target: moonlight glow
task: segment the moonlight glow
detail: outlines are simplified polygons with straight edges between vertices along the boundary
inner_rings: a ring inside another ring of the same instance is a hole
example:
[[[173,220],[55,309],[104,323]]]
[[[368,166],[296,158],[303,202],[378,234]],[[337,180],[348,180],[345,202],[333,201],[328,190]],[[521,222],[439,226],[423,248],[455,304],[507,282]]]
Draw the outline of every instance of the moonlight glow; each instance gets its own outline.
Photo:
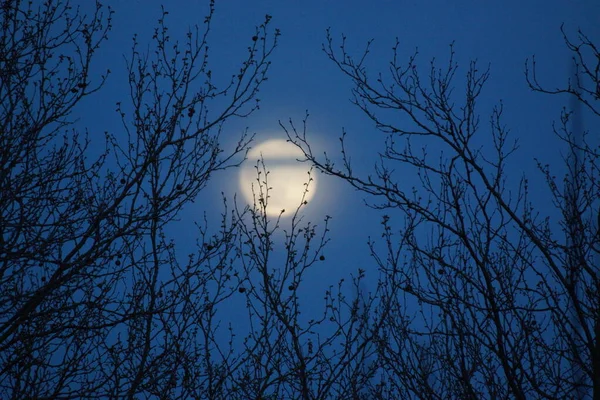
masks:
[[[268,140],[253,148],[248,154],[248,158],[241,169],[239,181],[242,193],[249,204],[256,202],[258,209],[262,208],[259,200],[261,189],[264,196],[266,189],[265,182],[265,170],[269,171],[266,180],[269,189],[268,196],[267,216],[276,216],[285,209],[283,216],[292,215],[301,203],[304,195],[304,201],[310,201],[315,192],[316,184],[315,176],[307,174],[310,168],[308,163],[302,163],[296,160],[304,158],[302,151],[292,144],[283,140]],[[258,162],[258,169],[261,173],[259,181],[256,167]],[[265,169],[259,160],[264,160]],[[310,177],[314,180],[309,182]],[[308,185],[308,192],[305,194]]]

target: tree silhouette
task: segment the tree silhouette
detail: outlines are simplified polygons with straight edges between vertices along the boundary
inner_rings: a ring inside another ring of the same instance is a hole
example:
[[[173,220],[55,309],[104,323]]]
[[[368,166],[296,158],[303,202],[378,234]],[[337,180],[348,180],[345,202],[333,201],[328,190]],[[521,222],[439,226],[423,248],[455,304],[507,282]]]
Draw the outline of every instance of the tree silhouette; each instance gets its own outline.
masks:
[[[91,75],[93,57],[111,30],[112,10],[97,3],[92,15],[84,15],[67,1],[54,0],[43,2],[9,1],[2,2],[0,46],[0,356],[0,397],[8,399],[85,398],[245,399],[346,397],[364,372],[353,369],[369,351],[358,327],[365,325],[338,288],[332,287],[325,296],[325,308],[313,318],[300,312],[299,295],[304,289],[303,273],[314,264],[323,260],[322,250],[327,240],[327,220],[323,228],[304,222],[297,213],[285,228],[265,216],[269,190],[267,171],[258,164],[255,208],[230,207],[225,200],[220,227],[209,227],[206,219],[197,222],[197,249],[184,255],[168,231],[185,205],[193,201],[216,172],[239,164],[252,138],[244,134],[229,151],[219,144],[224,125],[233,118],[244,118],[258,108],[257,92],[265,80],[280,31],[271,28],[270,15],[248,37],[248,52],[227,82],[217,82],[211,73],[209,36],[215,8],[212,0],[203,27],[192,27],[180,42],[172,37],[167,26],[168,11],[163,10],[147,52],[136,35],[126,60],[130,97],[117,103],[116,110],[123,124],[119,132],[83,134],[75,123],[78,103],[99,91],[110,75]],[[228,325],[226,303],[242,304],[248,315],[241,326]],[[283,260],[272,255],[276,241],[286,254]],[[317,330],[325,323],[332,328],[326,334]],[[105,149],[98,157],[91,157],[98,148]]]
[[[141,392],[170,398],[177,383],[197,378],[186,359],[202,348],[197,342],[192,345],[192,333],[212,318],[191,295],[217,304],[233,292],[207,293],[207,283],[223,280],[222,274],[200,268],[204,264],[226,263],[232,248],[228,238],[231,227],[224,224],[219,236],[205,239],[211,246],[202,247],[183,264],[175,258],[174,245],[164,234],[165,225],[204,188],[212,173],[232,165],[233,156],[244,151],[249,139],[243,136],[233,150],[225,154],[219,143],[220,125],[233,117],[246,115],[254,110],[257,90],[265,79],[278,34],[269,29],[269,17],[255,31],[262,41],[253,43],[239,71],[223,88],[211,81],[207,40],[214,9],[212,3],[203,29],[190,29],[183,43],[170,41],[164,11],[153,36],[155,52],[143,54],[135,38],[128,61],[130,103],[117,105],[125,134],[106,132],[106,151],[93,161],[87,156],[92,142],[97,146],[99,141],[70,128],[77,103],[98,91],[109,76],[90,76],[92,57],[110,31],[112,11],[98,4],[93,15],[82,15],[67,2],[51,1],[39,4],[18,1],[3,3],[0,55],[1,131],[0,293],[0,385],[3,398],[135,397]],[[217,100],[223,101],[220,111],[210,113],[207,107]],[[185,398],[190,392],[185,388],[178,392]]]
[[[238,399],[543,398],[600,398],[599,170],[597,140],[572,127],[572,110],[565,110],[554,130],[566,147],[563,180],[556,178],[555,166],[539,161],[540,174],[546,179],[556,212],[545,217],[530,200],[526,176],[514,184],[506,168],[517,148],[502,121],[501,104],[490,114],[488,126],[481,125],[476,103],[490,73],[473,62],[467,67],[464,91],[455,91],[458,69],[452,47],[449,64],[439,69],[433,62],[426,78],[421,74],[416,55],[401,63],[397,43],[388,76],[368,74],[365,54],[352,58],[344,40],[339,51],[328,32],[325,53],[354,84],[353,101],[386,137],[386,148],[370,177],[356,176],[342,138],[341,163],[315,157],[305,130],[283,124],[290,140],[300,147],[315,168],[348,182],[374,200],[371,206],[390,211],[382,217],[383,242],[368,242],[380,281],[366,293],[363,268],[323,292],[323,309],[307,309],[303,299],[314,296],[307,272],[336,259],[324,253],[329,238],[329,216],[317,224],[302,218],[303,198],[287,219],[268,217],[269,173],[262,160],[257,161],[253,206],[243,207],[225,198],[214,227],[208,217],[195,222],[193,250],[174,243],[183,208],[195,200],[215,174],[242,162],[253,136],[242,133],[231,149],[221,145],[224,128],[234,118],[244,118],[258,109],[258,92],[266,80],[279,35],[270,15],[247,36],[248,50],[224,82],[211,72],[210,39],[216,2],[210,1],[204,23],[176,39],[168,28],[168,12],[163,9],[151,39],[134,36],[126,67],[130,95],[115,105],[121,128],[103,135],[82,130],[77,108],[100,91],[111,73],[92,74],[96,53],[111,32],[112,10],[99,4],[86,16],[67,1],[2,1],[0,49],[0,397],[9,399],[82,398]],[[581,31],[575,41],[564,38],[574,57],[576,72],[564,89],[547,89],[538,82],[534,58],[526,65],[526,76],[533,91],[568,95],[591,115],[598,116],[600,52]],[[421,184],[405,188],[396,171],[411,169]],[[481,134],[491,139],[491,147],[479,147]],[[232,317],[228,313],[233,305],[242,310]]]
[[[314,155],[305,125],[282,124],[288,135],[318,170],[339,178],[370,197],[372,207],[389,211],[383,218],[383,244],[371,243],[372,255],[382,276],[376,294],[378,315],[387,315],[379,331],[373,333],[377,347],[380,383],[372,382],[370,398],[468,399],[491,398],[600,398],[600,239],[598,221],[600,203],[598,138],[572,128],[572,110],[564,110],[554,131],[567,150],[563,166],[538,162],[540,172],[547,182],[555,212],[545,216],[530,199],[528,177],[509,176],[506,169],[517,146],[503,122],[503,107],[500,103],[488,116],[480,117],[477,105],[490,72],[473,61],[464,72],[464,88],[457,81],[461,73],[451,45],[448,65],[440,66],[432,62],[427,75],[423,76],[416,53],[402,62],[397,41],[386,73],[372,74],[367,67],[369,49],[355,57],[349,52],[345,36],[338,45],[329,31],[324,49],[327,56],[352,83],[352,101],[384,136],[386,146],[370,175],[362,176],[352,168],[343,132],[340,158]],[[600,53],[589,38],[580,32],[575,42],[563,35],[574,60],[577,72],[564,89],[547,89],[537,80],[535,58],[526,63],[526,80],[534,91],[550,94],[567,94],[597,117],[600,94]],[[401,176],[416,176],[419,183],[408,188]],[[563,179],[556,178],[556,170],[566,171]],[[397,217],[401,225],[392,224]]]

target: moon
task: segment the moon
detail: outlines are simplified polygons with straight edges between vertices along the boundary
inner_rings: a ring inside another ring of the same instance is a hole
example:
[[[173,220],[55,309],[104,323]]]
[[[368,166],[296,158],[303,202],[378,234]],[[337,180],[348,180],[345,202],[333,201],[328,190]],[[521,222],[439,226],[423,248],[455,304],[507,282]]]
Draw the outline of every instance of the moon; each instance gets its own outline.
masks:
[[[248,158],[240,170],[239,181],[241,191],[246,201],[251,205],[255,204],[259,211],[264,211],[264,207],[261,203],[261,195],[266,196],[268,186],[268,194],[266,212],[267,216],[279,216],[285,210],[281,216],[292,216],[303,202],[308,202],[314,197],[316,186],[316,178],[313,174],[309,174],[310,164],[297,161],[304,158],[303,152],[293,144],[281,139],[270,139],[251,149],[248,153]]]

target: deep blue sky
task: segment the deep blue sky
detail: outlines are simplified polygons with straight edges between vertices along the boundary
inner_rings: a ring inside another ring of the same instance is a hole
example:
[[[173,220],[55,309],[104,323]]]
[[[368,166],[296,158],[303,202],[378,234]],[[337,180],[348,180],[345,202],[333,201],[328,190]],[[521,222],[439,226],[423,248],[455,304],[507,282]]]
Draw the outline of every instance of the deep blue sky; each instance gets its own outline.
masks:
[[[396,36],[400,40],[402,53],[407,57],[418,47],[424,74],[433,55],[441,61],[447,60],[449,44],[454,41],[460,76],[467,69],[469,59],[478,59],[482,66],[491,63],[491,76],[479,108],[484,122],[495,103],[504,101],[505,123],[522,145],[508,174],[516,183],[524,171],[530,175],[532,188],[540,201],[545,199],[541,174],[536,175],[533,158],[539,157],[549,162],[558,161],[561,152],[552,135],[551,127],[566,99],[533,93],[526,85],[524,77],[524,60],[536,54],[541,80],[552,87],[564,85],[570,71],[570,60],[559,29],[564,22],[566,31],[574,36],[579,27],[592,39],[600,40],[600,2],[575,0],[429,1],[263,0],[217,1],[211,41],[214,71],[224,71],[225,78],[242,58],[255,26],[263,21],[265,13],[273,16],[273,26],[280,28],[282,33],[269,79],[261,92],[262,109],[250,118],[234,122],[226,133],[234,140],[246,126],[257,135],[257,140],[284,136],[277,121],[292,118],[299,124],[306,110],[310,112],[309,126],[310,137],[326,151],[335,152],[338,138],[343,127],[347,130],[351,153],[358,166],[366,168],[372,165],[384,139],[349,101],[351,85],[321,51],[326,29],[330,26],[335,38],[345,33],[350,48],[360,53],[368,39],[375,39],[369,64],[373,72],[386,70]],[[92,133],[121,128],[113,103],[126,99],[127,91],[122,54],[128,54],[133,33],[138,33],[141,44],[147,43],[160,12],[160,4],[165,2],[174,36],[182,37],[188,25],[201,24],[209,1],[105,0],[115,10],[114,27],[97,60],[99,70],[109,68],[114,72],[99,96],[79,109],[81,121]],[[326,252],[327,260],[319,270],[312,273],[317,291],[360,267],[368,269],[367,237],[380,235],[380,213],[363,207],[363,197],[341,182],[320,177],[318,193],[307,211],[307,218],[319,222],[325,214],[331,215],[331,242]],[[233,193],[237,184],[236,171],[230,171],[214,177],[211,185],[192,206],[185,209],[185,220],[221,211],[220,192]],[[180,244],[192,243],[194,230],[181,229]],[[85,9],[91,2],[80,0]]]

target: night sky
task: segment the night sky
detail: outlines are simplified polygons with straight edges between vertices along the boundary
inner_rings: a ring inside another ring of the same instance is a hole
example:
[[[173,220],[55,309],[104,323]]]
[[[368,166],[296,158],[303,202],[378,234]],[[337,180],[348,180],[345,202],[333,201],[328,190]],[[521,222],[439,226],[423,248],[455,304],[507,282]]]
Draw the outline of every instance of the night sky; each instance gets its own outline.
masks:
[[[210,40],[212,69],[217,79],[227,80],[243,57],[255,27],[269,14],[282,35],[275,53],[269,79],[260,91],[261,109],[249,118],[230,121],[223,135],[223,146],[231,146],[247,127],[250,133],[256,133],[256,144],[271,138],[285,139],[285,135],[278,123],[292,120],[299,126],[308,111],[308,136],[318,153],[327,151],[334,159],[338,158],[338,138],[344,128],[347,132],[348,148],[358,174],[368,174],[384,144],[384,135],[349,101],[351,83],[321,51],[328,27],[338,44],[342,34],[347,35],[347,47],[357,56],[363,51],[368,40],[374,39],[367,64],[372,75],[386,71],[396,37],[400,42],[400,56],[407,59],[418,49],[418,65],[425,74],[433,56],[442,68],[448,60],[450,43],[454,43],[455,59],[459,66],[456,83],[458,92],[470,60],[477,60],[483,70],[490,64],[491,77],[478,105],[483,125],[478,140],[486,146],[485,124],[494,105],[502,100],[504,107],[504,122],[520,145],[507,174],[515,186],[523,174],[529,175],[532,193],[542,212],[552,210],[544,203],[547,196],[542,176],[535,168],[535,157],[550,163],[560,161],[561,150],[552,134],[552,122],[558,120],[561,108],[568,104],[565,98],[534,93],[527,86],[524,75],[525,60],[535,54],[540,81],[552,88],[565,85],[570,72],[571,61],[560,31],[562,23],[567,34],[575,36],[579,27],[594,41],[600,39],[600,1],[535,0],[525,1],[346,1],[320,0],[287,1],[277,0],[217,1]],[[368,252],[367,239],[380,237],[382,212],[364,207],[365,196],[338,180],[320,175],[316,196],[304,211],[304,219],[319,224],[327,214],[331,217],[331,241],[325,250],[326,260],[307,275],[312,292],[307,297],[319,299],[325,287],[363,268],[367,274],[367,285],[376,278]],[[108,82],[100,93],[85,100],[75,112],[81,126],[88,129],[93,139],[105,131],[118,132],[122,127],[114,106],[117,101],[126,101],[128,92],[123,55],[129,55],[132,34],[137,33],[142,49],[147,46],[160,12],[161,0],[113,0],[104,2],[115,10],[112,32],[96,57],[95,71],[112,70]],[[228,170],[212,177],[210,185],[182,214],[172,233],[183,255],[195,243],[196,232],[192,222],[206,214],[216,230],[222,206],[221,191],[232,201],[238,189],[238,170]],[[183,38],[188,25],[201,24],[208,9],[208,1],[169,1],[166,6],[173,38]],[[416,182],[408,173],[405,182],[407,189]],[[93,2],[79,1],[84,12]],[[402,217],[389,210],[390,217]]]

